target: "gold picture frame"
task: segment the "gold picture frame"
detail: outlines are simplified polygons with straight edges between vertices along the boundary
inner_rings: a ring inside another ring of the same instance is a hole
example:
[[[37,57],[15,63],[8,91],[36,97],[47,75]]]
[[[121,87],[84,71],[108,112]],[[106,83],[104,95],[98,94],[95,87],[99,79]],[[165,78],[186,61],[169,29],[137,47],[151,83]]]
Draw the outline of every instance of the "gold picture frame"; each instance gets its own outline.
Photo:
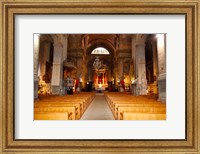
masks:
[[[73,1],[67,0],[57,0],[53,1],[49,0],[3,0],[0,3],[1,12],[0,21],[0,71],[0,124],[1,147],[0,152],[5,154],[14,153],[95,153],[200,153],[200,123],[199,119],[200,115],[199,106],[200,96],[198,93],[200,89],[200,25],[200,0],[146,0],[142,1],[136,0],[105,0],[77,0]],[[14,58],[15,54],[14,43],[14,18],[15,14],[159,14],[163,15],[168,14],[174,15],[179,14],[184,14],[186,17],[186,54],[187,58],[186,65],[186,113],[186,139],[182,140],[110,140],[18,140],[14,139],[14,119],[15,121],[14,112],[15,103],[14,105]]]

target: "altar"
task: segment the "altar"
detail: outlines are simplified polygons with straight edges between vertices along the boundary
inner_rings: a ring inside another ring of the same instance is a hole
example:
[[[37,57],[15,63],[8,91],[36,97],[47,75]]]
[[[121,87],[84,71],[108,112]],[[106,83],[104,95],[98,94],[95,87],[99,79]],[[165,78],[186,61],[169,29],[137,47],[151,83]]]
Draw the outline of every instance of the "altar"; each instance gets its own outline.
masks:
[[[98,56],[95,60],[94,64],[93,62],[94,72],[94,86],[96,91],[103,91],[107,89],[108,88],[107,79],[107,69],[106,65],[102,64],[102,63],[99,59],[99,58]]]
[[[108,88],[107,77],[106,69],[105,68],[103,69],[95,70],[95,79],[93,80],[95,80],[94,84],[95,82],[94,87],[95,85],[95,90],[100,91],[104,91]]]
[[[95,90],[98,91],[105,91],[108,86],[106,88],[106,84],[102,85],[103,84],[96,84],[95,86]]]

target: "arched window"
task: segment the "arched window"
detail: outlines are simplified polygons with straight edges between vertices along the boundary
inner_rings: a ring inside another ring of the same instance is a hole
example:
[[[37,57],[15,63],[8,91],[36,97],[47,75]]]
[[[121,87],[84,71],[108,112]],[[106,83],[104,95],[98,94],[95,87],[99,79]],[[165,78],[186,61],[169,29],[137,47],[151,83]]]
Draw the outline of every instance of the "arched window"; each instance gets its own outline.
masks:
[[[108,54],[106,55],[110,54],[107,49],[106,49],[102,47],[97,47],[99,48],[94,49],[91,54],[103,54],[105,55]]]

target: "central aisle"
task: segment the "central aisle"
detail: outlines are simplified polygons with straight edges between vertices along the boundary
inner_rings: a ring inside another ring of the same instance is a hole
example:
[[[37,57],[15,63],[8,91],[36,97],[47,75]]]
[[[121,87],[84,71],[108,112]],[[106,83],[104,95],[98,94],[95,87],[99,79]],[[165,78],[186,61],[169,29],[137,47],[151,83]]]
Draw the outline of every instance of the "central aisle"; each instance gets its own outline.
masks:
[[[112,113],[107,103],[106,99],[104,95],[104,93],[96,93],[95,97],[83,115],[80,120],[114,120],[113,114]]]

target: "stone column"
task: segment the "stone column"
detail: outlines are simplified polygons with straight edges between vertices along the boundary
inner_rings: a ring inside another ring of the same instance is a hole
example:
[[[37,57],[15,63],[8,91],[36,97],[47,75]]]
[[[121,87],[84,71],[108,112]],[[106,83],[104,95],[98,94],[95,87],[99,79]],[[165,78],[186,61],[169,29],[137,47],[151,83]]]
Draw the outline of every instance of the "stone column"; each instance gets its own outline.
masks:
[[[121,84],[121,79],[122,81],[124,76],[123,73],[123,58],[119,58],[118,61],[118,75],[120,76],[118,76],[120,84],[118,86],[118,91],[123,92],[124,91]]]
[[[46,67],[47,53],[49,52],[50,48],[50,43],[48,42],[43,42],[45,43],[41,45],[43,45],[42,50],[40,53],[40,76],[41,76],[45,75],[46,71]]]
[[[123,79],[123,59],[121,57],[118,61],[119,63],[118,64],[118,68],[119,76],[120,80]]]
[[[68,36],[70,35],[66,34],[65,34],[63,38],[63,60],[67,59],[68,45]]]
[[[146,95],[147,93],[147,86],[146,71],[145,55],[145,44],[137,44],[136,48],[137,62],[136,60],[137,64],[137,76],[138,74],[137,83],[137,95]]]
[[[38,97],[38,82],[39,80],[38,75],[38,71],[39,57],[40,41],[40,35],[38,34],[34,34],[34,99],[37,99]]]
[[[83,55],[82,66],[82,85],[85,90],[85,86],[87,81],[86,82],[87,78],[87,66],[86,68],[87,64],[86,60],[87,62],[86,57],[87,56],[83,56],[86,54]]]
[[[157,77],[158,71],[158,63],[157,50],[157,45],[155,41],[152,42],[153,58],[153,75]]]
[[[108,77],[107,81],[110,81],[108,82],[112,81],[112,78],[111,67],[109,67],[108,72]]]
[[[158,99],[163,102],[166,102],[166,60],[165,39],[165,34],[159,34],[157,37],[157,48],[158,64],[158,85],[159,97]]]
[[[152,43],[153,57],[153,75],[155,78],[154,79],[153,88],[153,92],[154,94],[158,94],[158,84],[157,80],[158,72],[158,63],[157,50],[157,46],[156,41],[153,41]]]
[[[86,87],[87,77],[87,60],[88,62],[87,58],[86,53],[87,55],[87,50],[89,38],[88,34],[84,39],[86,41],[83,41],[83,52],[82,67],[82,84],[84,89],[86,88],[85,85]]]
[[[134,67],[133,69],[134,71],[133,76],[134,80],[136,78],[135,74],[136,76],[136,67],[135,69],[136,65],[136,38],[134,34],[132,37],[132,53],[133,67]]]
[[[137,95],[136,91],[137,89],[137,83],[135,82],[137,77],[136,75],[137,75],[136,69],[137,71],[136,66],[136,59],[137,61],[136,56],[136,35],[132,35],[132,54],[133,68],[133,75],[130,79],[132,83],[131,84],[131,91],[133,95]],[[134,80],[134,84],[133,82]]]
[[[91,81],[92,81],[93,78],[92,75],[93,77],[92,72],[92,66],[93,66],[91,62],[88,64],[88,71],[87,69],[88,73],[88,80]]]
[[[63,86],[62,88],[63,77],[62,75],[63,69],[62,71],[63,67],[62,58],[63,52],[63,48],[62,44],[54,44],[54,54],[53,63],[52,80],[51,84],[52,86],[52,94],[55,94],[62,95]]]
[[[118,67],[118,63],[116,59],[113,63],[114,63],[113,71],[114,75],[114,82],[115,90],[117,88],[118,80],[118,68],[117,70]]]
[[[63,37],[62,36],[63,50],[62,57],[63,57],[61,61],[62,61],[61,64],[64,64],[62,63],[66,60],[67,61],[68,47],[68,39],[69,35],[67,34],[62,35]],[[62,80],[63,84],[62,82],[62,87],[60,88],[62,88],[61,92],[62,90],[62,95],[65,95],[65,89],[63,77],[63,66],[62,66],[61,73]]]
[[[77,72],[77,79],[80,79],[78,80],[82,79],[82,69],[78,69],[81,68],[82,68],[82,62],[83,64],[82,60],[83,61],[82,57],[78,57],[80,58],[77,58],[77,69],[78,67]]]

